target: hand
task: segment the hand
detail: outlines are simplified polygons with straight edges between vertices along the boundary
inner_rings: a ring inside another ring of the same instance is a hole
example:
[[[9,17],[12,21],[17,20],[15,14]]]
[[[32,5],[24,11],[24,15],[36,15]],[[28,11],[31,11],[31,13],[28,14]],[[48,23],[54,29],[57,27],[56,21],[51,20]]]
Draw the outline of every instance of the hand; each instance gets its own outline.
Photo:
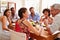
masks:
[[[31,22],[34,20],[30,19],[30,23]]]
[[[43,15],[40,17],[43,18],[45,16]]]

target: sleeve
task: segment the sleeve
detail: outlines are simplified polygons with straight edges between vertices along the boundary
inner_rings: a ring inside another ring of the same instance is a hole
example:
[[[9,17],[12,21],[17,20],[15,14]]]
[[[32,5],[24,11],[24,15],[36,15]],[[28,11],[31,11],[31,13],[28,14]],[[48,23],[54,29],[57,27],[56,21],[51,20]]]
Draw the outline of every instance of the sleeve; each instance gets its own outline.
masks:
[[[38,12],[37,15],[37,21],[40,21],[40,16]]]
[[[21,18],[17,15],[19,14],[15,14],[17,19]]]
[[[54,20],[51,26],[50,27],[51,32],[54,33],[55,31],[59,31],[60,25],[60,16],[56,16],[58,17],[54,17],[56,18],[52,20]]]

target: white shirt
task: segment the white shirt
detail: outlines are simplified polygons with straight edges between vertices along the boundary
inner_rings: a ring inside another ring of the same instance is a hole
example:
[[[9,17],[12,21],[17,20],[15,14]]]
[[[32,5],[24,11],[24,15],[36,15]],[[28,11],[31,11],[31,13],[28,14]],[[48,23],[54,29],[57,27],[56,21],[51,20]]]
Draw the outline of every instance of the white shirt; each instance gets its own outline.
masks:
[[[60,31],[60,13],[58,14],[54,17],[52,25],[51,24],[50,28],[53,34],[55,31]],[[60,39],[60,34],[59,37]]]
[[[18,18],[19,20],[19,17],[16,13],[13,18],[12,16],[12,21],[15,22]]]

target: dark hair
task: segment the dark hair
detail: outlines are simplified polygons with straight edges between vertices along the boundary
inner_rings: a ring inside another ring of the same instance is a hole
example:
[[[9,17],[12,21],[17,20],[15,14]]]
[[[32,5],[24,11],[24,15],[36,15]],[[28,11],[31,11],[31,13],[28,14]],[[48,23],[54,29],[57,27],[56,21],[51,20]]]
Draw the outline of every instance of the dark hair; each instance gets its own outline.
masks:
[[[18,16],[20,17],[21,20],[23,17],[23,13],[25,13],[27,9],[23,7],[24,8],[20,8],[18,12]]]
[[[10,10],[11,9],[7,9],[5,10],[3,15],[6,16],[7,16],[6,13],[6,12]]]
[[[48,16],[50,16],[50,10],[46,8],[46,9],[43,10],[43,15],[46,10],[48,12]]]
[[[14,10],[14,7],[12,7],[11,10],[11,12],[13,8]]]
[[[30,10],[34,8],[35,7],[30,7],[29,10],[32,11]]]

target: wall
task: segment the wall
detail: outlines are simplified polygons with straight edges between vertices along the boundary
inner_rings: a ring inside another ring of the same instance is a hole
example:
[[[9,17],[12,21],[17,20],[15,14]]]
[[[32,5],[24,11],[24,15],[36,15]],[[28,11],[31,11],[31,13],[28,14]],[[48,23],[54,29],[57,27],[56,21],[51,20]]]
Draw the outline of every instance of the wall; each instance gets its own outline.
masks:
[[[12,2],[16,3],[16,13],[18,13],[18,10],[25,5],[23,5],[23,0],[2,0],[0,1]],[[3,13],[0,13],[0,17],[2,14]]]
[[[42,10],[45,8],[50,8],[51,5],[57,3],[59,3],[60,5],[60,0],[0,0],[1,1],[14,2],[16,3],[16,10],[17,8],[16,12],[18,12],[18,11],[21,7],[25,7],[29,9],[31,6],[35,7],[35,10],[39,12],[41,16],[42,14]]]
[[[0,0],[2,1],[13,2],[17,3],[16,4],[16,10],[17,8],[16,12],[18,12],[18,9],[22,7],[25,7],[29,9],[32,5],[35,9],[37,11],[41,14],[41,2],[42,4],[41,0]]]
[[[41,13],[44,8],[49,8],[50,10],[50,6],[57,3],[60,4],[60,0],[42,0],[42,8]],[[42,13],[41,14],[42,16]]]
[[[42,9],[46,8],[50,8],[50,6],[56,3],[59,3],[60,5],[60,0],[42,0]]]

